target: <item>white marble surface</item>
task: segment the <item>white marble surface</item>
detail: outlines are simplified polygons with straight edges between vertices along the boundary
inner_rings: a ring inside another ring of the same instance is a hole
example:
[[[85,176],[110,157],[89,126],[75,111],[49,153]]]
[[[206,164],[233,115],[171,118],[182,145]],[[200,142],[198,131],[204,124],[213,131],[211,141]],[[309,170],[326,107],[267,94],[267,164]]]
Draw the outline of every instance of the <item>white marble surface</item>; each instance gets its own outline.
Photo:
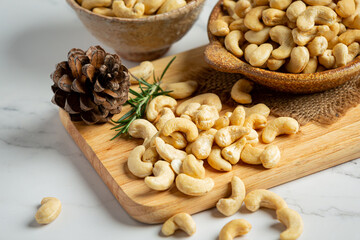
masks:
[[[148,225],[137,222],[127,215],[64,129],[58,117],[58,110],[50,101],[52,94],[50,88],[51,82],[49,75],[54,69],[55,63],[64,60],[69,49],[73,47],[85,48],[99,42],[87,32],[64,0],[10,1],[2,0],[0,20],[0,183],[0,239],[37,239],[165,239],[159,233],[161,225]],[[360,160],[355,160],[272,189],[286,200],[290,207],[300,212],[303,218],[305,226],[301,239],[360,239]],[[276,219],[272,211],[263,210],[250,214],[243,209],[232,217],[226,218],[221,217],[214,208],[194,215],[198,231],[189,239],[216,239],[221,227],[231,219],[244,218],[253,224],[253,229],[247,236],[239,239],[278,239],[279,233],[285,229]],[[172,54],[203,45],[207,43],[206,26],[208,16],[216,0],[208,0],[201,16],[192,29],[182,40],[174,45],[168,54]],[[62,200],[63,210],[56,222],[46,226],[40,226],[35,223],[33,217],[43,196],[55,196]],[[172,239],[186,237],[181,233],[177,233]],[[124,62],[130,67],[135,63]]]

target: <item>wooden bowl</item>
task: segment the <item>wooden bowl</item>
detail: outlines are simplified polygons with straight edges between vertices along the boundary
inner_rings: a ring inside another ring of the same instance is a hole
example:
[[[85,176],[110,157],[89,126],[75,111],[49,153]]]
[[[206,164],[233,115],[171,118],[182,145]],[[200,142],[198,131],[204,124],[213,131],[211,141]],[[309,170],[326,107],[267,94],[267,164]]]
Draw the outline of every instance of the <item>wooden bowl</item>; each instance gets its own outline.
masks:
[[[181,39],[190,29],[198,17],[206,0],[193,0],[183,7],[167,13],[140,18],[135,19],[125,18],[109,17],[96,14],[82,7],[74,0],[67,0],[67,2],[74,10],[82,22],[89,31],[94,36],[102,43],[112,48],[122,57],[128,60],[135,61],[153,60],[165,54],[173,43]]]
[[[311,93],[324,91],[336,87],[359,76],[360,72],[360,56],[359,56],[345,66],[321,72],[305,74],[296,74],[277,72],[254,67],[236,57],[225,49],[225,48],[219,40],[219,38],[211,34],[209,30],[209,24],[214,21],[223,14],[221,7],[222,0],[220,0],[214,8],[209,18],[208,25],[208,35],[210,43],[205,50],[205,60],[211,67],[219,71],[233,73],[240,73],[257,83],[278,91],[294,93]]]

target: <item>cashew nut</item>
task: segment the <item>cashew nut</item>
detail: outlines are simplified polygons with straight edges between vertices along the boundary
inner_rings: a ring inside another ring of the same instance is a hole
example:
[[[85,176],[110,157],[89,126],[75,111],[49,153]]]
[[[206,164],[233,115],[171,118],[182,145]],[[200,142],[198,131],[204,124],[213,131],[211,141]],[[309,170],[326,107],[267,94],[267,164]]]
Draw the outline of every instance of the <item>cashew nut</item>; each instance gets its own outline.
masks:
[[[277,217],[278,220],[284,224],[287,228],[287,229],[280,234],[280,239],[283,240],[295,240],[299,238],[303,231],[303,222],[301,217],[299,213],[294,210],[287,207],[283,207],[285,208],[281,208],[276,211]]]
[[[221,129],[217,131],[217,132],[215,135],[215,141],[218,146],[223,147],[229,146],[231,144],[238,139],[245,135],[249,134],[251,130],[250,128],[245,128],[241,126],[233,125],[235,126],[229,126]]]
[[[302,72],[303,73],[315,73],[317,71],[318,63],[317,57],[311,57],[309,60],[308,64],[306,66]]]
[[[160,115],[161,116],[155,124],[155,127],[160,131],[168,120],[175,118],[173,111],[169,108],[166,107],[161,110]]]
[[[152,62],[148,61],[142,61],[140,65],[133,69],[132,69],[130,77],[130,83],[133,84],[139,84],[139,82],[135,79],[142,79],[146,81],[148,79],[152,76],[154,69]],[[136,78],[133,77],[135,76]]]
[[[215,122],[213,128],[217,129],[218,130],[225,127],[229,126],[230,122],[230,121],[229,117],[224,115],[224,116],[219,117]]]
[[[270,7],[273,8],[281,10],[284,10],[288,8],[288,7],[292,2],[292,0],[270,0],[269,3]]]
[[[232,22],[229,26],[230,31],[237,30],[242,31],[240,32],[245,32],[249,29],[244,25],[244,19],[242,18],[237,20],[236,20]],[[240,2],[242,0],[238,1]],[[244,0],[246,1],[248,0]]]
[[[250,223],[244,219],[235,219],[226,224],[221,230],[219,236],[219,240],[233,240],[235,237],[247,234],[251,229],[252,227]]]
[[[345,17],[342,21],[345,26],[349,28],[360,29],[360,0],[355,0],[355,5],[356,5],[354,13],[350,16],[346,18]]]
[[[313,6],[323,6],[328,5],[333,1],[331,0],[302,0],[307,4]]]
[[[254,165],[258,165],[262,163],[260,159],[260,155],[262,154],[263,150],[259,148],[253,146],[249,144],[246,144],[241,153],[241,160],[246,163],[249,164]]]
[[[286,11],[286,15],[290,22],[296,22],[297,18],[306,10],[306,4],[302,1],[296,1],[292,3],[291,3],[287,9]]]
[[[172,169],[175,172],[173,173],[179,174],[183,171],[182,170],[183,161],[179,159],[173,159],[175,160],[171,161],[170,165]]]
[[[286,12],[278,9],[272,8],[271,8],[264,10],[262,13],[262,19],[265,25],[270,26],[282,25],[286,23],[287,21]]]
[[[253,114],[252,114],[245,119],[243,127],[253,129],[260,129],[265,127],[267,123],[267,118],[264,116],[260,114],[255,114],[257,113]]]
[[[244,23],[247,28],[254,31],[259,31],[263,29],[264,28],[264,24],[259,20],[262,18],[262,11],[268,8],[268,6],[260,6],[258,7],[252,8],[246,15],[244,19]]]
[[[269,143],[273,141],[276,137],[277,136],[283,134],[294,134],[298,132],[299,130],[299,123],[294,119],[290,117],[279,117],[269,122],[267,126],[263,129],[262,135],[262,139],[264,143]]]
[[[263,29],[259,31],[255,31],[251,30],[247,31],[244,35],[244,38],[250,43],[251,43],[259,45],[264,43],[268,40],[269,36],[269,32],[271,28],[269,27],[264,27]]]
[[[256,47],[253,51],[249,53],[251,55],[247,56],[247,58],[250,60],[248,61],[252,66],[259,67],[263,65],[264,65],[272,53],[273,47],[272,45],[268,43],[265,43],[258,46],[255,45]],[[247,48],[252,45],[254,44],[250,44]],[[246,56],[246,52],[245,51],[245,56]]]
[[[252,54],[252,52],[253,52],[259,47],[255,44],[247,44],[249,45],[244,45],[245,48],[244,53],[244,57],[247,62],[251,61],[250,60],[250,58]]]
[[[82,0],[81,3],[81,5],[82,7],[87,9],[90,10],[96,7],[107,7],[111,6],[112,0]]]
[[[206,93],[204,94],[198,95],[185,101],[178,105],[178,106],[176,110],[176,114],[179,116],[183,113],[187,105],[188,105],[191,103],[198,103],[201,105],[206,105],[215,106],[218,111],[219,112],[220,112],[222,108],[222,104],[220,99],[216,94],[210,93]]]
[[[173,98],[168,96],[160,95],[162,96],[155,97],[155,98],[151,100],[146,109],[146,116],[148,120],[152,122],[156,119],[163,108],[167,107],[173,110],[174,110],[177,104],[177,101]]]
[[[157,14],[159,14],[169,12],[173,10],[178,9],[186,5],[187,4],[185,0],[166,0],[161,6],[157,12]]]
[[[335,68],[339,67],[344,66],[347,64],[348,54],[348,48],[345,44],[341,43],[336,44],[333,49],[333,54],[335,58]]]
[[[262,189],[258,189],[252,191],[245,196],[244,202],[247,209],[253,212],[257,211],[260,207],[265,207],[267,208],[279,210],[279,209],[286,208],[287,206],[286,202],[278,195],[268,190]]]
[[[239,19],[239,17],[235,12],[235,8],[236,2],[231,0],[224,0],[223,3],[224,8],[225,8],[230,16],[231,17],[234,19]]]
[[[191,121],[187,119],[183,118],[175,118],[167,121],[164,126],[160,132],[160,134],[165,135],[163,136],[168,136],[173,133],[178,131],[180,132],[184,132],[186,135],[187,141],[191,142],[195,141],[198,136],[198,130],[195,124]]]
[[[183,173],[192,177],[197,178],[204,179],[205,177],[205,169],[203,165],[204,162],[201,160],[196,159],[194,155],[191,154],[187,156],[183,162],[182,167]]]
[[[252,91],[254,83],[250,81],[245,79],[240,79],[234,84],[231,90],[231,95],[232,99],[239,103],[244,104],[248,104],[252,102],[252,99],[250,94],[248,94]],[[231,118],[230,116],[230,120],[231,122]]]
[[[186,213],[178,213],[170,218],[166,221],[164,223],[161,230],[164,235],[167,236],[173,235],[176,230],[180,229],[184,231],[189,235],[193,235],[196,231],[196,225],[194,221],[190,215]]]
[[[360,44],[356,42],[353,43],[348,46],[348,57],[347,62],[351,62],[360,52]]]
[[[243,137],[236,141],[232,144],[222,149],[221,154],[223,157],[225,159],[231,163],[232,164],[236,164],[240,159],[241,153],[247,142],[247,138]]]
[[[148,15],[155,13],[166,0],[139,0],[138,3],[142,3],[145,7],[145,14]]]
[[[303,46],[307,44],[317,36],[320,35],[320,36],[325,33],[325,32],[330,31],[330,27],[326,25],[322,25],[320,26],[316,26],[311,29],[308,31],[301,31],[300,29],[296,28],[292,30],[293,39],[296,44],[300,46]]]
[[[324,53],[325,51],[328,47],[328,43],[327,39],[323,36],[317,36],[319,37],[315,37],[307,46],[308,49],[311,57],[318,56]]]
[[[275,71],[281,68],[285,63],[285,59],[281,59],[281,60],[273,58],[274,57],[270,57],[267,61],[266,66],[271,70]]]
[[[211,191],[214,186],[214,182],[213,179],[208,177],[203,179],[195,178],[190,176],[183,173],[180,173],[176,178],[175,183],[176,181],[176,186],[179,191],[187,195],[194,196],[199,196],[204,195],[210,191]]]
[[[248,0],[240,0],[236,2],[234,10],[236,14],[237,15],[241,18],[244,18],[248,12],[252,9],[252,5],[250,1]]]
[[[239,105],[234,110],[229,119],[230,119],[231,126],[232,125],[243,126],[245,119],[245,115],[246,117],[245,111],[243,106]],[[243,80],[246,81],[248,80]],[[242,93],[244,92],[239,92]],[[241,81],[240,79],[239,81]],[[250,81],[249,83],[251,83]]]
[[[159,155],[156,150],[156,147],[151,147],[147,148],[143,154],[142,159],[142,161],[147,162],[154,164],[155,162],[159,160]]]
[[[171,145],[170,144],[166,144],[162,138],[158,137],[155,138],[155,143],[156,149],[161,158],[169,162],[173,161],[174,159],[178,159],[182,161],[186,158],[187,155],[185,151],[179,150],[175,148]]]
[[[129,135],[135,138],[140,138],[144,139],[143,145],[147,148],[148,147],[153,136],[158,132],[154,125],[148,121],[144,119],[135,119],[130,125],[128,131]]]
[[[217,131],[218,130],[213,129],[209,129],[209,130],[201,132],[199,135],[199,136],[191,145],[191,152],[194,154],[197,159],[206,159],[209,155],[211,151],[212,146],[214,141],[214,137]]]
[[[319,63],[325,67],[325,68],[329,69],[334,67],[335,65],[335,58],[333,54],[333,51],[329,49],[327,49],[323,54],[318,57],[318,59]]]
[[[226,35],[224,42],[225,48],[237,57],[242,57],[243,53],[242,49],[238,46],[241,45],[244,41],[244,37],[242,32],[238,30],[234,30],[230,32],[230,33]]]
[[[349,17],[353,14],[354,14],[356,9],[355,2],[354,0],[341,0],[337,2],[337,5],[335,9],[336,12],[340,17],[345,18]]]
[[[215,107],[213,106],[206,105],[202,105],[198,110],[196,113],[194,118],[196,126],[201,130],[208,130],[213,126],[215,122],[219,117],[219,113]]]
[[[189,119],[190,120],[194,120],[196,114],[198,110],[201,106],[201,104],[196,102],[192,103],[189,103],[185,108],[183,112],[180,117],[183,118]]]
[[[186,147],[187,146],[187,142],[184,136],[179,132],[174,132],[168,136],[164,136],[160,134],[160,132],[159,131],[157,135],[156,133],[150,143],[150,146],[155,146],[155,138],[158,137],[162,138],[165,142],[166,143],[171,145],[177,149],[182,149]]]
[[[216,20],[209,23],[209,29],[212,34],[216,36],[225,36],[230,32],[229,28],[229,24],[234,20],[229,16],[222,16],[222,17]]]
[[[175,177],[175,175],[168,162],[160,160],[154,164],[153,173],[154,176],[149,176],[145,177],[145,184],[150,188],[154,190],[161,191],[163,191],[169,189],[174,181]]]
[[[142,161],[142,155],[143,157],[145,151],[145,147],[142,145],[135,147],[131,152],[128,158],[127,165],[130,172],[134,175],[140,178],[143,178],[152,174],[153,166],[154,165],[150,162],[146,162]]]
[[[112,9],[105,7],[95,7],[97,8],[93,8],[92,11],[94,13],[105,16],[114,17],[115,17],[115,15]]]
[[[315,25],[316,24],[326,25],[330,25],[336,22],[337,16],[337,15],[331,8],[324,6],[310,6],[299,16],[296,22],[297,23],[297,27],[302,31],[308,31],[312,29]]]
[[[125,6],[125,4],[123,0],[115,0],[117,1],[113,1],[112,8],[114,13],[117,17],[124,18],[139,18],[144,15],[145,7],[146,6],[142,3],[136,3],[133,7],[129,7]]]
[[[222,198],[217,202],[216,207],[219,212],[226,216],[230,216],[236,213],[240,208],[242,204],[245,197],[246,192],[244,183],[243,182],[239,177],[235,176],[232,177],[231,183],[232,193],[230,197],[228,198]]]
[[[339,40],[340,42],[346,44],[344,45],[349,45],[354,42],[360,42],[360,30],[356,29],[356,30],[351,29],[353,30],[348,30],[339,36]]]
[[[340,37],[336,36],[334,38],[329,41],[328,40],[328,45],[327,49],[328,49],[332,50],[335,45],[339,43],[339,38]]]
[[[334,23],[330,25],[329,24],[330,31],[322,32],[321,30],[319,33],[320,35],[325,37],[328,41],[332,40],[333,38],[337,36],[340,30],[340,26],[339,23]]]
[[[259,157],[260,160],[264,168],[273,168],[277,165],[280,160],[281,156],[279,148],[275,145],[271,145],[266,147]]]
[[[173,91],[169,93],[168,94],[168,95],[175,99],[183,99],[189,97],[196,91],[198,87],[198,83],[196,81],[190,80],[188,81],[181,82],[167,83],[163,83],[160,85],[163,90],[166,91]]]
[[[285,59],[289,57],[293,48],[294,48],[296,44],[294,43],[292,34],[292,30],[288,27],[279,25],[272,28],[269,33],[272,40],[280,44],[280,47],[277,48],[272,51],[271,55],[276,59]]]
[[[61,201],[54,197],[44,197],[41,202],[41,206],[38,210],[35,215],[35,220],[40,224],[48,224],[55,220],[57,218],[61,211]]]
[[[299,47],[294,47],[291,52],[290,59],[290,60],[286,66],[286,68],[289,72],[294,73],[298,73],[302,72],[308,63],[310,58],[309,52],[307,48],[302,46],[297,46]]]
[[[259,103],[249,108],[245,107],[244,108],[247,117],[255,113],[256,113],[260,114],[266,117],[268,117],[270,113],[270,109],[264,104],[263,103]]]
[[[221,154],[221,150],[219,147],[215,146],[214,146],[211,151],[209,156],[207,159],[207,161],[211,167],[217,170],[222,171],[230,171],[232,170],[232,166],[227,160],[222,158]]]

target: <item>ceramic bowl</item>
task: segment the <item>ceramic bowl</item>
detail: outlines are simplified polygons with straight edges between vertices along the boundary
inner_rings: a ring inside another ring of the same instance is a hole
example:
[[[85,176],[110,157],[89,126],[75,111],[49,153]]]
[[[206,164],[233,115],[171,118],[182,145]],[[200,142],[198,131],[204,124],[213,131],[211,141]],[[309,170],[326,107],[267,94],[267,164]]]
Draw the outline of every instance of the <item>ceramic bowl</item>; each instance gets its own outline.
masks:
[[[203,7],[205,0],[192,0],[185,6],[167,13],[140,18],[135,19],[125,18],[110,17],[99,15],[81,7],[75,0],[67,0],[68,4],[72,7],[82,22],[89,31],[94,36],[102,43],[112,48],[123,58],[133,61],[137,61],[152,60],[158,58],[167,52],[171,45],[182,38],[189,30],[197,19]]]
[[[236,57],[226,50],[218,37],[211,34],[208,27],[208,35],[210,42],[205,51],[205,60],[210,66],[219,71],[233,73],[240,73],[257,83],[278,91],[294,93],[312,93],[324,91],[338,86],[355,78],[360,76],[360,56],[359,56],[345,66],[321,72],[305,74],[295,74],[272,71],[254,67]],[[221,8],[222,0],[220,0],[214,8],[209,18],[208,26],[210,22],[214,21],[223,14]]]

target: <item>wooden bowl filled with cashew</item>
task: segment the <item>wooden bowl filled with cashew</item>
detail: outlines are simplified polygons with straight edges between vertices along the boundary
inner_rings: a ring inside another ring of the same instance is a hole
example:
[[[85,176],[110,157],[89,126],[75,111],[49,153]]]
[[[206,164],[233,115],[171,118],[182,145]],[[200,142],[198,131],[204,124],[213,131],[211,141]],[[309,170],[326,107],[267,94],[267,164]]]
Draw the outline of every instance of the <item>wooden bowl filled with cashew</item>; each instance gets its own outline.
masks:
[[[72,7],[82,22],[89,31],[94,36],[102,43],[112,48],[122,57],[128,60],[135,61],[153,60],[160,57],[165,54],[173,43],[179,40],[189,31],[193,24],[197,19],[203,7],[205,0],[191,0],[187,2],[183,0],[183,4],[176,6],[180,1],[167,0],[151,1],[145,0],[141,1],[103,0],[67,0],[68,4]],[[127,6],[129,4],[135,5],[133,7]]]
[[[353,9],[347,5],[343,5],[340,0],[337,4],[331,0],[302,0],[298,1],[272,0],[267,1],[255,0],[220,0],[213,9],[208,22],[208,35],[210,42],[205,51],[205,60],[215,69],[223,72],[240,73],[255,82],[278,91],[293,93],[311,93],[324,91],[338,86],[359,76],[360,64],[360,44],[360,1],[353,0]]]

